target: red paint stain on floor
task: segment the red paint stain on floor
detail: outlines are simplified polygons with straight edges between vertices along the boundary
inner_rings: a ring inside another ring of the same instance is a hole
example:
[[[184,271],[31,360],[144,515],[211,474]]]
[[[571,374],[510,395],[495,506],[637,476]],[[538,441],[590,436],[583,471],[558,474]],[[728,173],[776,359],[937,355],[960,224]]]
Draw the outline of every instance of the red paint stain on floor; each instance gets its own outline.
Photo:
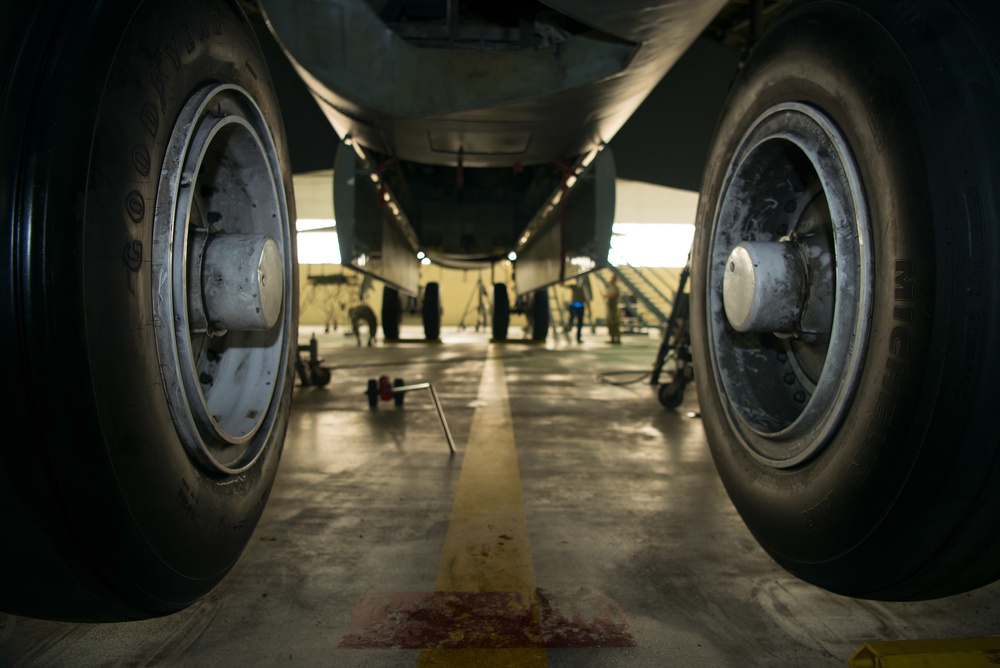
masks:
[[[538,590],[537,601],[526,601],[522,594],[511,592],[484,592],[376,593],[365,596],[355,609],[350,623],[358,630],[345,636],[339,646],[343,648],[366,649],[450,649],[606,647],[628,647],[636,644],[628,629],[625,616],[619,604],[609,598],[577,593],[569,606],[557,604],[554,597]]]

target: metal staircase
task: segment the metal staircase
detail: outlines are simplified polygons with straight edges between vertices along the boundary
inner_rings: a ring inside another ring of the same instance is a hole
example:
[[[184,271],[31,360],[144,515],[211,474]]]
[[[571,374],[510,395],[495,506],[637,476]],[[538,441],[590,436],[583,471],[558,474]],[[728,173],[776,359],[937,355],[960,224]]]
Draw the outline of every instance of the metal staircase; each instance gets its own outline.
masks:
[[[597,325],[605,325],[603,293],[609,288],[608,271],[618,276],[620,292],[619,306],[622,311],[622,331],[635,332],[650,327],[660,329],[669,321],[673,300],[665,293],[672,290],[653,272],[644,271],[619,259],[620,265],[609,264],[607,269],[589,273],[584,278],[584,290],[589,296],[590,306],[585,316],[585,326],[593,332]],[[557,336],[565,334],[564,329],[569,317],[566,306],[567,282],[549,288],[550,320],[553,331]]]
[[[637,316],[641,323],[652,326],[661,327],[668,322],[673,300],[657,285],[660,281],[654,281],[644,272],[619,258],[620,264],[609,264],[609,269],[618,276],[620,281],[627,290],[635,299],[638,310]]]

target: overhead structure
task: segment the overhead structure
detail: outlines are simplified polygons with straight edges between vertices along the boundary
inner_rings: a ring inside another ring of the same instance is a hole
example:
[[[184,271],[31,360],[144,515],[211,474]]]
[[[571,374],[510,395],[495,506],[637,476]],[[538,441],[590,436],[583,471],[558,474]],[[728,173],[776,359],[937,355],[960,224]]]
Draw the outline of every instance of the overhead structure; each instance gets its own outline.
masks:
[[[344,262],[379,277],[406,295],[418,292],[417,251],[444,266],[475,267],[503,260],[515,251],[516,292],[522,295],[606,265],[614,213],[615,166],[606,144],[725,3],[718,1],[650,7],[648,2],[602,3],[576,0],[543,3],[532,0],[500,3],[444,1],[386,3],[333,0],[324,3],[262,0],[261,5],[273,32],[342,140],[337,156],[334,197]]]

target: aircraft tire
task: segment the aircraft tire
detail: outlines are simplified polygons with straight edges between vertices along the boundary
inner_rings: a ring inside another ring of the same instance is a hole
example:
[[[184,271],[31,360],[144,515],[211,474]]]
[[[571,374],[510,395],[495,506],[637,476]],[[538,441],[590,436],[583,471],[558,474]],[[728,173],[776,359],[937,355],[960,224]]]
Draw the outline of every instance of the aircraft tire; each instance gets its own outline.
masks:
[[[0,609],[19,615],[77,621],[115,621],[153,617],[180,610],[210,592],[232,568],[251,536],[267,500],[279,463],[292,394],[298,313],[290,166],[280,114],[263,57],[248,21],[236,3],[219,0],[152,0],[141,3],[49,3],[26,32],[0,108],[0,171],[6,175],[0,187],[4,243],[0,338],[5,381],[4,422],[19,431],[0,446],[0,569]],[[234,286],[245,278],[261,311],[256,313]],[[229,257],[249,248],[250,260],[233,263]],[[210,297],[183,299],[203,287]],[[204,258],[204,270],[188,272]]]
[[[499,341],[507,340],[510,316],[510,306],[507,285],[503,283],[495,283],[494,289],[492,331],[493,339]]]
[[[387,285],[383,287],[383,293],[381,311],[383,332],[385,340],[398,340],[400,336],[401,306],[398,290]]]
[[[543,341],[546,339],[550,324],[550,314],[547,288],[542,288],[535,291],[532,302],[532,340],[537,341]]]
[[[436,282],[430,282],[425,286],[422,307],[422,317],[425,334],[426,339],[435,340],[440,338],[441,324],[441,318],[442,314],[440,296],[440,285]]]
[[[995,177],[1000,170],[1000,79],[988,63],[997,59],[997,14],[988,2],[953,4],[859,1],[853,3],[805,2],[793,6],[768,32],[735,82],[722,114],[705,171],[693,253],[692,325],[698,393],[713,458],[730,498],[763,548],[792,574],[840,594],[883,600],[918,600],[957,594],[1000,578],[1000,424],[995,415],[995,378],[1000,368],[1000,195]]]

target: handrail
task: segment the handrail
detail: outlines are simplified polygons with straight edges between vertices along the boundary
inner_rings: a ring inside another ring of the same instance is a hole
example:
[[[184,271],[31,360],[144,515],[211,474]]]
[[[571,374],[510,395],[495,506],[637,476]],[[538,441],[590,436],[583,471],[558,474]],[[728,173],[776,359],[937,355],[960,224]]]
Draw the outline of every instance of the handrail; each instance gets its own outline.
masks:
[[[632,292],[635,297],[658,319],[660,325],[666,323],[669,318],[629,279],[621,269],[611,263],[610,268]],[[626,266],[634,268],[626,263]],[[654,290],[656,286],[651,286]]]
[[[617,266],[627,266],[637,274],[642,280],[646,284],[653,290],[657,297],[669,306],[673,306],[673,300],[659,289],[641,269],[632,265],[619,253],[615,252],[616,255],[620,261]]]

